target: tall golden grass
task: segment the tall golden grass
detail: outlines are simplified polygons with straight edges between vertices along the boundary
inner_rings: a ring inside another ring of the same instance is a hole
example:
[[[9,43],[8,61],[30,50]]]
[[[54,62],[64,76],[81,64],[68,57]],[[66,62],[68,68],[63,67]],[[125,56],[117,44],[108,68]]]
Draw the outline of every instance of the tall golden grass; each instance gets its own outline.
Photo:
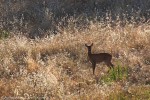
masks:
[[[10,38],[0,40],[0,92],[0,96],[2,99],[7,98],[14,98],[18,97],[19,99],[28,98],[32,99],[39,98],[49,98],[52,100],[63,100],[61,99],[74,100],[78,99],[85,100],[106,100],[123,98],[128,99],[150,99],[149,91],[150,77],[150,69],[149,71],[150,63],[150,28],[149,23],[140,24],[136,25],[128,23],[122,27],[120,24],[116,24],[114,27],[110,27],[110,24],[105,25],[99,22],[90,22],[89,28],[84,28],[80,30],[71,25],[65,28],[60,28],[60,33],[56,35],[52,35],[41,39],[37,39],[33,40],[28,38],[24,36],[15,35]],[[108,84],[99,82],[102,76],[107,74],[108,68],[104,65],[100,63],[96,69],[96,76],[92,75],[92,69],[90,68],[91,64],[89,62],[87,58],[87,50],[84,45],[86,43],[94,43],[92,50],[93,53],[104,52],[111,53],[113,56],[113,62],[116,66],[119,61],[120,66],[127,66],[129,70],[129,74],[127,79],[122,81],[122,80],[112,82]]]

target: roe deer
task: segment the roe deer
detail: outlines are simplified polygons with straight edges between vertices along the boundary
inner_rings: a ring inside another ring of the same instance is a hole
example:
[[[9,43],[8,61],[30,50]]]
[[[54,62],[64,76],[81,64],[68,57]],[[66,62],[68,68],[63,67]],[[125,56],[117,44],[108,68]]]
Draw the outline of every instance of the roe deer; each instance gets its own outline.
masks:
[[[113,68],[114,68],[114,66],[111,62],[112,58],[112,55],[108,53],[104,53],[92,54],[91,51],[91,47],[93,46],[93,42],[89,47],[86,43],[85,46],[87,47],[88,51],[88,56],[91,63],[92,63],[93,73],[94,74],[96,66],[96,63],[104,62],[110,69]]]

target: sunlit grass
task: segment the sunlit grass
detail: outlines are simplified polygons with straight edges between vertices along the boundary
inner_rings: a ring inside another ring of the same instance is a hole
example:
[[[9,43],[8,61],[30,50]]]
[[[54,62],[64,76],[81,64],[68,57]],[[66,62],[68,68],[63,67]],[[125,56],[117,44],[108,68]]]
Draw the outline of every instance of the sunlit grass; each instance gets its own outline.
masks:
[[[135,26],[132,24],[128,24],[123,27],[119,26],[111,27],[109,25],[104,27],[103,23],[97,22],[90,22],[89,28],[79,30],[73,27],[73,29],[70,27],[62,29],[60,34],[55,35],[40,39],[33,40],[23,36],[15,36],[0,40],[0,78],[0,90],[1,88],[0,96],[24,96],[24,95],[36,97],[40,96],[41,97],[47,96],[54,100],[65,99],[78,99],[83,100],[85,99],[90,100],[102,98],[104,100],[111,95],[110,99],[116,98],[117,99],[125,99],[130,97],[130,92],[126,94],[128,89],[122,92],[123,88],[128,88],[135,84],[138,84],[144,86],[149,83],[149,53],[150,47],[149,45],[150,41],[149,28],[148,24],[142,24],[142,26]],[[91,65],[87,58],[87,50],[84,43],[94,43],[92,50],[92,53],[102,53],[100,52],[110,53],[113,57],[112,63],[116,66],[107,73],[103,69],[103,67],[97,67],[96,72],[100,74],[97,81],[91,71]],[[144,92],[147,97],[149,92]],[[139,98],[143,97],[138,93]],[[140,87],[136,91],[140,90]],[[119,63],[116,61],[120,61]],[[100,68],[100,70],[97,69]],[[149,89],[146,90],[149,91]],[[114,92],[114,94],[111,93]]]

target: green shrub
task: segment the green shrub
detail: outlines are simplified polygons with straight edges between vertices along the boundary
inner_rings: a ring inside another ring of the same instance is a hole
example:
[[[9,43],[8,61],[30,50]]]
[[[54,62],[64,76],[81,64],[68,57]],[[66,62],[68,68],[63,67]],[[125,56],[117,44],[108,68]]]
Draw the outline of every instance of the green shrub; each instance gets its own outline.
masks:
[[[119,64],[118,65],[113,68],[115,69],[111,69],[108,73],[107,75],[102,76],[101,81],[107,83],[115,81],[126,80],[128,76],[128,68],[126,67],[124,67]]]
[[[0,30],[0,39],[4,39],[9,37],[10,35],[10,33],[8,31],[4,30]]]

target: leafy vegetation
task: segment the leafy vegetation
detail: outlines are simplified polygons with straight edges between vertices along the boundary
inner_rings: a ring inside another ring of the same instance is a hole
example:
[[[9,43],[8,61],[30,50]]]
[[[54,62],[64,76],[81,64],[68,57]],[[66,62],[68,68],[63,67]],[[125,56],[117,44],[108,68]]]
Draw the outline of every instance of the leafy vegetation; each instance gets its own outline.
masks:
[[[9,37],[10,35],[10,33],[4,30],[0,30],[0,39],[5,39]]]
[[[103,76],[100,80],[101,81],[107,83],[115,81],[119,81],[124,80],[125,81],[128,77],[128,68],[120,65],[118,63],[118,65],[113,68],[115,69],[111,69],[108,73],[108,74]]]

